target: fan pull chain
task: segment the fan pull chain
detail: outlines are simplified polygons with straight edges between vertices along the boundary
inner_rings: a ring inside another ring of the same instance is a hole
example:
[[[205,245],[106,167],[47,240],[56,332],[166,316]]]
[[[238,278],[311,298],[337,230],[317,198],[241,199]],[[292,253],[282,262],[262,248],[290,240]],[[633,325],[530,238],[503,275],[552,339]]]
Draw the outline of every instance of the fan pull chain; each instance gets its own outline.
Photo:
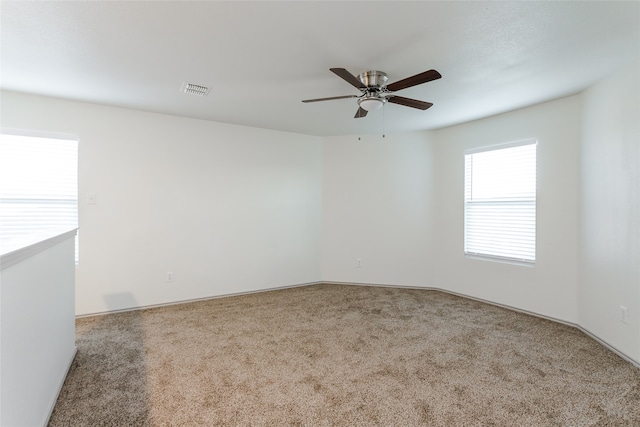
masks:
[[[383,103],[382,110],[383,117],[382,122],[382,138],[385,138],[385,111],[386,103]]]

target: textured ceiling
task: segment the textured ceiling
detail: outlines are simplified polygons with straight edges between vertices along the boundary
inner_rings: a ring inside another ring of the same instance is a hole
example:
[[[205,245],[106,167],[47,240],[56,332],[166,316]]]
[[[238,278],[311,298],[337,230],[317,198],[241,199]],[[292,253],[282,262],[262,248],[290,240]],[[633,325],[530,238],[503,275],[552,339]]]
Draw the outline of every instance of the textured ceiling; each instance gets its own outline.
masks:
[[[472,120],[579,92],[640,56],[640,2],[482,2],[270,2],[190,2],[180,1],[160,2],[108,1],[86,2],[1,2],[1,87],[5,90],[33,93],[229,123],[317,135],[335,135],[369,133],[433,129]],[[357,107],[355,98],[304,104],[300,100],[360,93],[328,70],[340,66],[356,74],[369,69],[385,71],[390,83],[432,68],[441,72],[444,78],[402,91],[397,94],[435,103],[425,111],[390,104],[362,119],[352,119]],[[207,97],[197,97],[179,92],[184,81],[213,87]]]

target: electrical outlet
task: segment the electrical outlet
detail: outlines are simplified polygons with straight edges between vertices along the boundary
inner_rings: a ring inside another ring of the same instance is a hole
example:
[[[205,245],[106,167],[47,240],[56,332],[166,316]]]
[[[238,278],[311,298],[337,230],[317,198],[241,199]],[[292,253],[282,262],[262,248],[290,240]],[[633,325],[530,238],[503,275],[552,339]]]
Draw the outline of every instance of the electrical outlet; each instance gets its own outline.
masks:
[[[173,282],[174,280],[174,273],[172,272],[167,272],[165,277],[165,281],[168,282]]]
[[[627,322],[628,324],[628,311],[627,307],[623,306],[620,306],[620,321],[626,324]]]
[[[357,260],[356,258],[356,266],[357,268],[361,268],[362,266],[362,259],[358,258]]]

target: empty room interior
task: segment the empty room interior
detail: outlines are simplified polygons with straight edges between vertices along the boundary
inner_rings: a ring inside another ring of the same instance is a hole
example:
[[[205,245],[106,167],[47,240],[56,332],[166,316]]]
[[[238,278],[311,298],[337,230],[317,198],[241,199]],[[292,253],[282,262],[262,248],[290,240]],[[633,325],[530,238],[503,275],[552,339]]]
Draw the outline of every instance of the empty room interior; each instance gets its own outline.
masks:
[[[62,260],[57,255],[41,260],[48,269],[60,260],[72,285],[65,297],[48,274],[35,274],[34,260],[2,262],[1,426],[77,425],[640,425],[640,2],[365,2],[110,2],[23,2],[1,1],[1,132],[11,137],[73,140],[77,146],[77,251],[73,261],[73,236]],[[484,207],[499,203],[530,218],[517,243],[498,241],[498,225],[520,229],[522,221],[498,216],[484,225]],[[50,332],[31,348],[23,344],[43,320],[41,305],[72,329],[72,341]],[[506,171],[488,162],[495,183],[481,190],[482,155],[518,153],[528,148],[528,167],[505,159]],[[517,187],[526,168],[533,187],[526,197],[482,199],[478,194]],[[57,337],[65,342],[57,373],[36,373],[52,356]],[[11,290],[12,282],[37,286],[33,292]]]

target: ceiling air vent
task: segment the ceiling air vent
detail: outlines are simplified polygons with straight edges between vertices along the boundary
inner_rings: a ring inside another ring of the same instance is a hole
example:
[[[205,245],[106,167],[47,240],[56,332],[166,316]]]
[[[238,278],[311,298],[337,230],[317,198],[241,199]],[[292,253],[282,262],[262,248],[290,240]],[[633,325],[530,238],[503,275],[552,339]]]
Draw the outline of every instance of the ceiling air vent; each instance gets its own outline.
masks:
[[[199,96],[205,96],[209,93],[210,88],[203,86],[184,82],[181,89],[184,93]]]

